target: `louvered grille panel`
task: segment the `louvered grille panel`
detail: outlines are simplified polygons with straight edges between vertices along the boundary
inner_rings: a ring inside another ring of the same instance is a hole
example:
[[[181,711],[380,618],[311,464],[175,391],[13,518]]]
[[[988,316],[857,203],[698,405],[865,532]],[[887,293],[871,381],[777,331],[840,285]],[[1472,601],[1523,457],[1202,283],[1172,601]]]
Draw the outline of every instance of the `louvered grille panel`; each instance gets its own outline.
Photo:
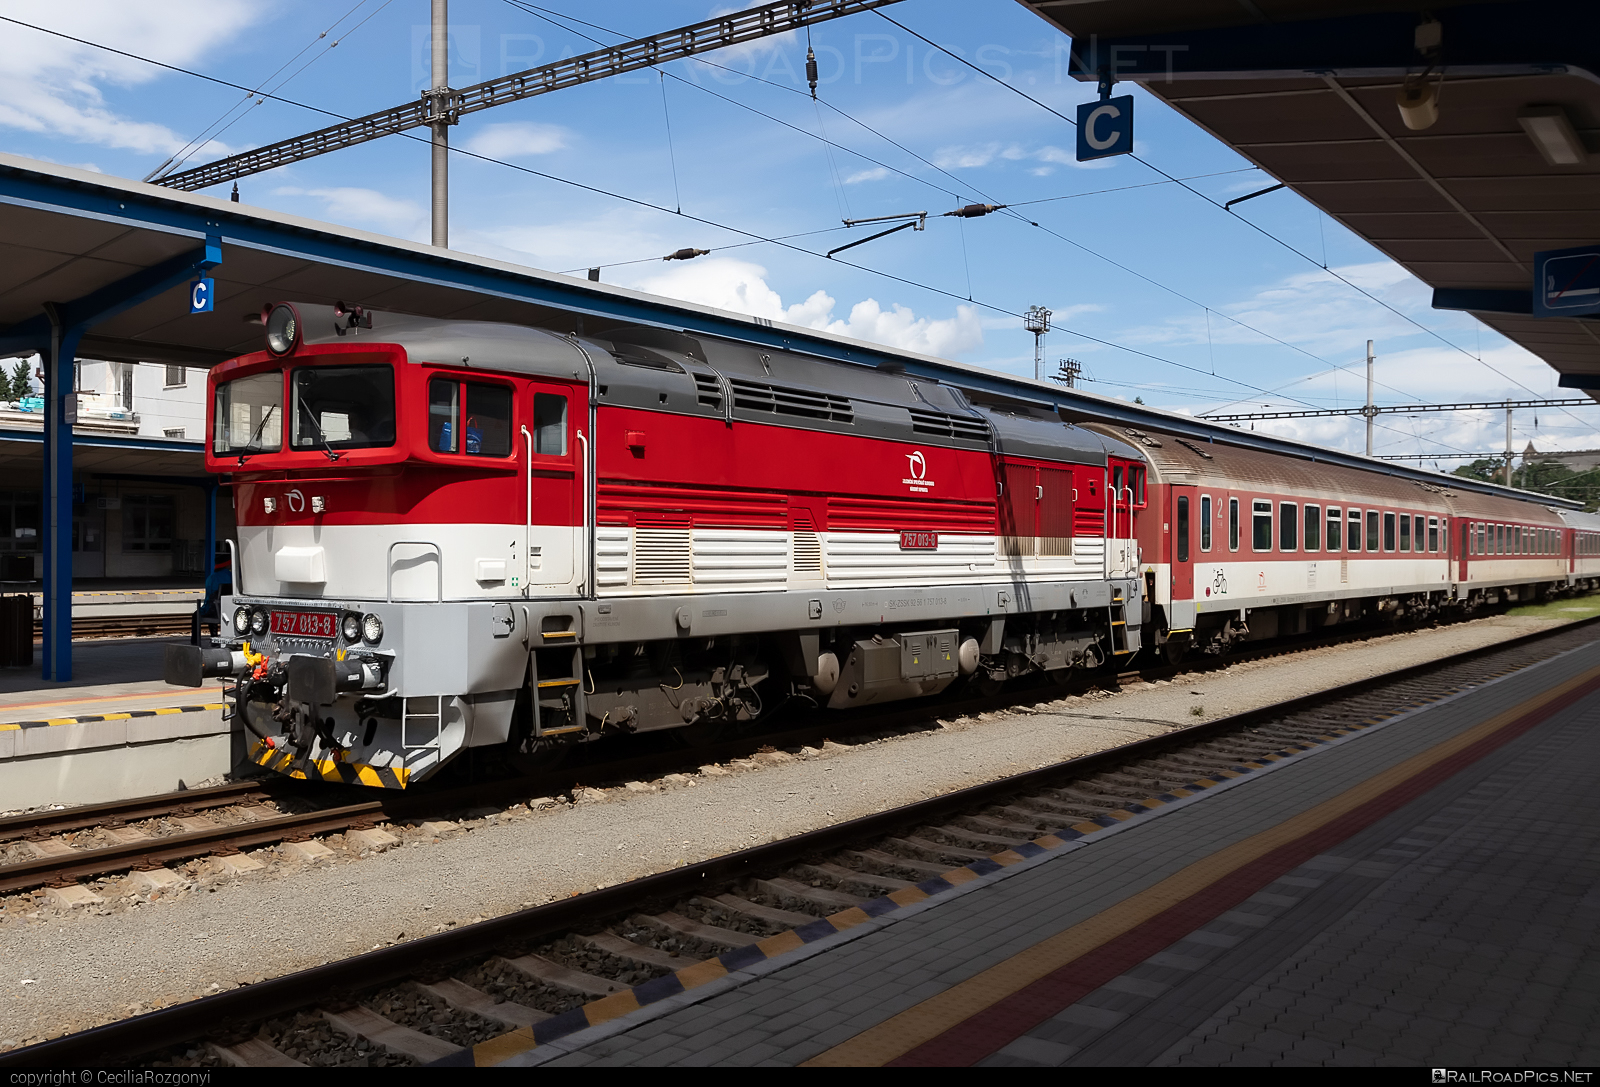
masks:
[[[788,388],[737,378],[731,378],[735,408],[852,424],[854,420],[853,407],[847,398],[825,393]]]
[[[686,525],[641,525],[636,526],[633,559],[633,579],[636,584],[686,583],[691,581],[692,569],[691,532]]]
[[[694,373],[694,378],[697,394],[698,403],[718,411],[722,411],[724,398],[720,382],[715,376],[698,373]]]
[[[989,426],[985,421],[963,416],[957,416],[925,409],[910,408],[913,432],[942,437],[987,442],[990,436]]]

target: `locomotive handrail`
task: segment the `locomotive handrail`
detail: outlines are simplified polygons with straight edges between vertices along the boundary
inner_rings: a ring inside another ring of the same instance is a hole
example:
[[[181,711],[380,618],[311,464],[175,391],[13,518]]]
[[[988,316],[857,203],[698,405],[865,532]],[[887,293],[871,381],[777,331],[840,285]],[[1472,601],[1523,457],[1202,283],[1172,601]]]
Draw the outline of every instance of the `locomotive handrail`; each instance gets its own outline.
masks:
[[[533,458],[533,435],[525,424],[519,428],[524,439],[526,452],[525,479],[525,530],[524,553],[524,571],[522,593],[525,598],[529,595],[529,589],[532,578],[531,544]]]
[[[229,549],[234,595],[246,595],[242,577],[242,569],[239,562],[235,541],[231,537],[224,540]]]
[[[594,592],[592,557],[592,548],[589,543],[590,464],[590,442],[582,430],[575,430],[575,436],[582,446],[581,466],[582,470],[582,480],[580,490],[580,537],[585,543],[586,566],[583,589],[590,594]]]
[[[436,599],[443,602],[443,572],[442,549],[431,541],[409,540],[393,541],[389,546],[386,558],[386,602],[395,603],[392,590],[393,572],[393,551],[397,546],[420,546],[432,548],[437,560],[436,570],[437,582]]]

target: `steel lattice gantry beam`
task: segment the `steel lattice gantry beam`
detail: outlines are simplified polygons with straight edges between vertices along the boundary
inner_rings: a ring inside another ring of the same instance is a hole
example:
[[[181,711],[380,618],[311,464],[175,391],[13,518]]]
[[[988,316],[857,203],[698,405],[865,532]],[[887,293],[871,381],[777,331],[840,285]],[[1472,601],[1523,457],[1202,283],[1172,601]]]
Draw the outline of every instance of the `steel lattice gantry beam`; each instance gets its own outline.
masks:
[[[900,0],[784,0],[562,60],[457,90],[423,94],[420,99],[188,170],[152,179],[156,184],[186,191],[194,191],[388,136],[440,123],[454,124],[461,116],[615,75],[631,72],[886,6]]]
[[[1459,403],[1374,406],[1334,409],[1311,409],[1292,411],[1228,414],[1208,414],[1201,417],[1212,422],[1230,422],[1298,418],[1341,416],[1362,416],[1384,414],[1409,414],[1463,410],[1477,410],[1525,408],[1549,408],[1579,406],[1593,406],[1596,402],[1588,397],[1575,399],[1463,402]]]

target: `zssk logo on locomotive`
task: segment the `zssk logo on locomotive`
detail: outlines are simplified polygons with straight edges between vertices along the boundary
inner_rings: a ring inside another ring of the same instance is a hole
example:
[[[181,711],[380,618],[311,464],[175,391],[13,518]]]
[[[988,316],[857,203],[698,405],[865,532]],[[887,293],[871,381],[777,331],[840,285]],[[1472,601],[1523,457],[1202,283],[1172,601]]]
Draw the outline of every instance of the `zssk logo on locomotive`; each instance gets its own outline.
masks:
[[[928,493],[935,485],[934,481],[926,479],[927,466],[925,458],[920,450],[916,450],[907,455],[909,476],[901,481],[914,493]]]

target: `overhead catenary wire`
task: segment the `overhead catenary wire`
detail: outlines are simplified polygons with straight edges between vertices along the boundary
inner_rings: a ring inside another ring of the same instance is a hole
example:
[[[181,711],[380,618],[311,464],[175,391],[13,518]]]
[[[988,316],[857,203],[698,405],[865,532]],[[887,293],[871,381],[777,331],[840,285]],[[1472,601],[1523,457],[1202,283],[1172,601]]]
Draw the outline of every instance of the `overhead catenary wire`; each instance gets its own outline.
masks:
[[[260,92],[270,86],[274,91],[285,85],[389,6],[394,0],[386,0],[359,22],[345,31],[323,51],[274,84],[277,76],[336,29],[342,23],[370,0],[359,1],[259,83],[256,91],[249,92],[159,166],[144,177],[146,181],[154,181],[177,169],[209,142],[224,134],[263,102]]]
[[[826,131],[820,138],[780,119],[730,97],[675,75],[670,76],[680,82],[795,131],[821,139],[827,145],[855,155],[882,168],[887,169],[915,181],[921,182],[955,197],[959,203],[962,198],[959,193],[934,184],[929,181],[893,167],[853,149],[844,147],[826,138]],[[1014,211],[1007,211],[1010,216],[1042,230],[1051,236],[1148,283],[1168,292],[1192,305],[1205,310],[1209,327],[1209,316],[1213,309],[1180,291],[1141,273],[1095,249],[1086,246],[1038,222],[1030,220]],[[620,38],[625,37],[622,33],[529,3],[525,0],[504,0],[511,6],[529,13],[558,28],[569,29],[556,22],[555,18],[565,19]],[[1220,310],[1216,310],[1217,314],[1234,324],[1264,338],[1297,352],[1335,369],[1346,368],[1325,358],[1255,327]],[[822,101],[831,109],[882,139],[960,184],[967,184],[959,178],[874,129],[859,121],[849,114],[828,102]],[[798,94],[805,94],[798,88],[785,87],[773,81],[745,73],[741,73],[697,56],[696,62],[746,77],[776,88]],[[1009,204],[997,201],[994,197],[979,190],[971,190],[996,204],[998,210],[1073,198],[1078,194],[1018,202]],[[970,260],[963,227],[961,231],[961,242],[964,268],[968,285],[968,300],[972,299]],[[829,162],[841,206],[841,214],[848,215],[842,188],[838,181],[838,174],[830,152]],[[1236,171],[1219,171],[1211,174],[1197,175],[1197,177],[1215,176],[1226,173],[1254,171],[1257,167],[1249,167]],[[591,44],[604,46],[603,42],[580,32],[572,31]],[[1403,396],[1413,395],[1399,389],[1380,382],[1384,388]],[[1165,181],[1146,184],[1153,185],[1179,183],[1177,178],[1167,177]],[[1126,186],[1125,188],[1136,188],[1145,186]],[[1211,367],[1214,373],[1214,357]],[[819,126],[821,121],[819,112]],[[1106,191],[1119,191],[1114,189]]]
[[[782,240],[655,204],[649,201],[499,159],[457,146],[450,149],[452,153],[501,166],[536,177],[666,214],[671,214],[751,239],[751,244],[768,243],[819,259],[827,259],[825,255]],[[0,21],[7,22],[236,90],[247,91],[245,87],[219,77],[129,53],[103,44],[6,16],[0,16]],[[1177,368],[1224,380],[1231,384],[1264,394],[1268,391],[1234,377],[1212,374],[1205,370],[1078,330],[1062,327],[1061,331],[1081,339]],[[999,305],[878,269],[844,260],[835,260],[839,264],[882,278],[953,299],[967,301],[996,313],[1021,318],[1021,314]],[[351,120],[339,113],[274,94],[266,94],[268,98],[340,120]],[[402,131],[396,134],[428,146],[431,140]]]
[[[1481,364],[1501,378],[1537,396],[1534,390],[1458,345],[1441,334],[1362,288],[1351,280],[1258,225],[1240,216],[1232,216],[1275,243],[1299,256],[1420,330]],[[985,77],[1075,127],[1076,121],[1022,90],[971,63],[964,58],[903,24],[880,10],[874,14]],[[1152,163],[1131,152],[1128,157],[1180,186],[1219,210],[1225,210],[1221,204]]]
[[[450,153],[493,164],[594,194],[622,201],[665,214],[674,215],[743,236],[757,243],[768,243],[819,259],[827,259],[825,255],[781,240],[686,212],[679,212],[637,197],[633,197],[468,150],[459,146],[451,146]],[[39,26],[9,16],[0,16],[0,20],[209,82],[242,91],[248,88],[219,77],[133,54],[96,42]],[[843,260],[834,260],[838,264],[889,280],[956,300],[967,301],[993,312],[1020,319],[1022,314],[1000,305],[973,298],[965,298],[959,293],[871,267]],[[1239,379],[1218,375],[1132,347],[1076,330],[1061,328],[1064,332],[1082,339],[1157,362],[1224,380],[1259,393],[1267,391]],[[275,100],[340,120],[352,119],[333,111],[277,95],[267,95]],[[430,147],[431,139],[402,131],[396,135]]]

